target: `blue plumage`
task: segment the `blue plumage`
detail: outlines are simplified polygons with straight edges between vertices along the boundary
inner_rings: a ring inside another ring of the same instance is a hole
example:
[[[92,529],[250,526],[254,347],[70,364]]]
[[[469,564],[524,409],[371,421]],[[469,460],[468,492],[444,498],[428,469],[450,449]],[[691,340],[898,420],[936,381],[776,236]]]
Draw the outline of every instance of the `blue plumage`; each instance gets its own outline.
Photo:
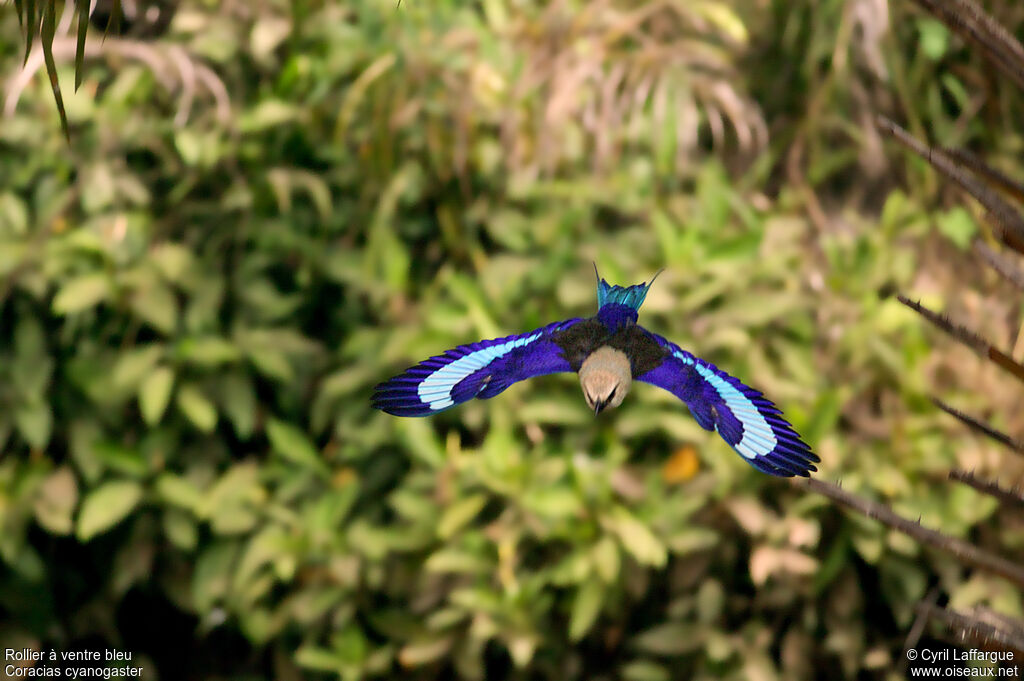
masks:
[[[372,406],[397,416],[428,416],[476,397],[484,399],[495,396],[514,383],[534,376],[571,370],[569,363],[560,356],[560,349],[550,341],[553,334],[569,328],[580,320],[571,319],[554,323],[535,331],[463,345],[426,360],[376,387]]]
[[[820,460],[783,417],[781,411],[759,392],[706,361],[695,357],[662,337],[650,334],[671,353],[659,367],[635,378],[667,390],[681,399],[704,429],[717,431],[727,443],[749,463],[762,472],[785,477],[796,475],[804,476],[817,469],[812,463]]]
[[[599,310],[610,304],[626,305],[635,311],[639,310],[645,299],[648,291],[661,271],[655,274],[649,283],[645,282],[640,284],[624,287],[617,285],[611,285],[597,274],[596,265],[595,266],[595,274],[598,278],[598,304]]]
[[[703,429],[716,431],[744,460],[762,472],[777,476],[808,476],[819,460],[775,406],[761,394],[720,369],[636,324],[639,309],[653,281],[628,287],[612,286],[598,276],[598,312],[594,317],[557,322],[530,332],[460,346],[434,357],[377,386],[372,406],[398,416],[428,416],[474,398],[492,398],[517,381],[544,374],[577,371],[588,403],[596,412],[619,405],[635,379],[666,389],[684,402]]]

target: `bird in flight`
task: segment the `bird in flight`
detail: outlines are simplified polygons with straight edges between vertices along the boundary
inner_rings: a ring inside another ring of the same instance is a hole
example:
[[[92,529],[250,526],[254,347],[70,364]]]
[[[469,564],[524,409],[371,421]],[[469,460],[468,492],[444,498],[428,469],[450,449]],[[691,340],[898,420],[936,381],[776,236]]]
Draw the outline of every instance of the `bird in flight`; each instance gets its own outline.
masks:
[[[540,375],[572,371],[578,374],[586,403],[596,413],[621,405],[635,380],[661,387],[682,400],[702,428],[716,431],[748,463],[762,472],[781,477],[804,476],[817,469],[812,463],[820,461],[770,400],[717,367],[637,324],[638,312],[653,281],[627,287],[610,285],[598,275],[598,312],[594,317],[564,320],[524,333],[460,346],[433,357],[376,386],[372,406],[395,416],[429,416],[474,398],[492,398],[516,382]]]

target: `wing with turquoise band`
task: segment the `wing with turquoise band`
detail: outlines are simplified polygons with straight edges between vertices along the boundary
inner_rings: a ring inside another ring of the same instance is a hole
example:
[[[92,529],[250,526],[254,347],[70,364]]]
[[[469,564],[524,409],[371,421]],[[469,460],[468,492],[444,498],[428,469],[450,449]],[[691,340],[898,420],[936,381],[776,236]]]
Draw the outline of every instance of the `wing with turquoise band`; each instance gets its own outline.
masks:
[[[727,443],[749,463],[760,471],[782,477],[805,476],[818,469],[812,464],[820,460],[783,417],[781,411],[759,392],[706,361],[696,357],[656,334],[649,334],[669,351],[661,365],[636,378],[669,391],[686,403],[694,417],[703,428],[717,431]]]
[[[539,375],[572,371],[570,363],[563,355],[562,350],[554,341],[560,333],[581,320],[573,319],[552,324],[530,332],[460,346],[424,361],[376,387],[372,406],[397,416],[429,416],[473,398],[490,398],[500,393],[513,383]]]

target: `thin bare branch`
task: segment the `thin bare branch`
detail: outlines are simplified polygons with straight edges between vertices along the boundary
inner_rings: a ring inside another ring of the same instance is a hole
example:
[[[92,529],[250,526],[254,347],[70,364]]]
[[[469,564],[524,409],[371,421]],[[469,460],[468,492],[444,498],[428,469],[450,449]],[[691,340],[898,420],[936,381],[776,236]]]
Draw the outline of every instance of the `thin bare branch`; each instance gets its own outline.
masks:
[[[973,472],[966,471],[959,469],[950,470],[948,475],[949,479],[964,483],[978,491],[992,496],[1005,504],[1016,506],[1024,506],[1024,497],[1019,490],[1007,489],[996,483],[978,478]]]
[[[908,664],[908,659],[905,653],[907,650],[916,648],[919,641],[924,632],[928,619],[928,611],[921,606],[934,607],[937,603],[941,592],[938,586],[933,586],[919,604],[916,609],[917,615],[904,643],[903,654],[899,655],[900,663],[900,673],[905,675]]]
[[[944,411],[957,418],[973,429],[984,434],[997,441],[1018,453],[1024,454],[1024,442],[1015,439],[988,424],[961,411],[932,396],[933,403]]]
[[[931,323],[969,347],[980,355],[987,355],[990,344],[980,336],[960,325],[956,325],[945,315],[935,312],[924,306],[918,301],[913,301],[901,294],[897,294],[897,299],[902,303],[920,314]]]
[[[969,169],[992,184],[1004,190],[1020,201],[1024,201],[1024,184],[990,165],[968,150],[952,148],[945,148],[941,150],[955,162]]]
[[[972,349],[980,355],[987,358],[1012,375],[1024,382],[1024,366],[1002,351],[994,347],[982,337],[960,325],[953,324],[946,316],[933,311],[925,307],[918,302],[912,301],[899,293],[896,298],[905,305],[916,311],[933,324]]]
[[[1024,566],[981,549],[965,541],[923,526],[919,523],[900,516],[887,506],[846,491],[836,484],[812,478],[803,482],[807,488],[870,518],[876,519],[888,526],[907,535],[918,542],[944,551],[952,555],[962,562],[999,575],[1024,587]]]
[[[1018,287],[1024,290],[1024,272],[1008,257],[995,251],[981,240],[975,240],[973,245],[975,252],[983,258],[991,266],[1005,278]]]
[[[890,119],[880,115],[875,119],[878,127],[925,160],[935,169],[959,185],[984,206],[988,220],[997,239],[1019,252],[1024,253],[1024,219],[1013,206],[995,191],[961,168],[956,161],[940,149],[927,146],[915,138],[908,132]]]
[[[959,642],[969,642],[983,648],[992,649],[1011,650],[1024,655],[1024,636],[1018,631],[998,626],[972,615],[942,608],[926,603],[919,603],[916,609],[931,619],[939,621],[946,625],[956,636]]]
[[[914,0],[917,4],[934,15],[946,24],[949,28],[980,48],[981,54],[1024,90],[1024,46],[1018,41],[980,6],[972,0]]]

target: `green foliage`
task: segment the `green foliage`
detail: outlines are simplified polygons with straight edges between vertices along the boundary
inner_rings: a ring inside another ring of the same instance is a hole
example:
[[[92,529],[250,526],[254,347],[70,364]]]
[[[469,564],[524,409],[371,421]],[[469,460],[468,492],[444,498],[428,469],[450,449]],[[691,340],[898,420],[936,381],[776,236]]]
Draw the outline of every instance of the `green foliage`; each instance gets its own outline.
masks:
[[[897,501],[960,537],[993,512],[971,491],[948,495],[924,474],[946,469],[973,440],[923,400],[930,348],[919,321],[878,291],[916,281],[922,240],[967,237],[965,214],[928,215],[928,195],[879,190],[877,216],[838,211],[828,231],[806,219],[807,188],[795,180],[774,191],[790,143],[807,148],[806,185],[852,202],[837,180],[856,166],[855,125],[846,119],[842,65],[820,77],[822,55],[853,40],[838,3],[780,3],[762,12],[727,2],[671,5],[483,3],[366,2],[265,4],[250,9],[185,2],[165,42],[108,42],[86,65],[82,89],[66,99],[73,140],[67,150],[45,81],[34,80],[0,128],[0,497],[0,607],[13,616],[0,632],[58,649],[100,636],[116,647],[153,614],[137,600],[187,614],[189,625],[175,640],[133,644],[158,669],[178,669],[183,650],[198,650],[195,665],[230,657],[221,677],[654,678],[771,675],[806,679],[825,668],[853,679],[870,659],[898,655],[915,601],[935,573],[954,597],[983,604],[1008,598],[982,576],[965,596],[959,573],[889,533],[751,469],[668,394],[639,385],[622,407],[595,420],[570,376],[546,377],[429,419],[397,419],[369,409],[372,386],[412,362],[466,341],[510,333],[594,310],[593,259],[610,282],[635,283],[666,267],[643,307],[645,324],[766,391],[823,457],[822,475]],[[887,55],[918,93],[937,93],[935,37],[919,63],[901,26]],[[14,73],[21,65],[14,14],[0,11],[0,68]],[[226,656],[218,646],[225,636],[262,655]],[[952,120],[925,97],[927,118],[941,131]],[[763,64],[748,73],[733,61],[762,51]],[[794,99],[817,98],[816,110],[794,114]],[[793,31],[761,31],[784,14]]]

